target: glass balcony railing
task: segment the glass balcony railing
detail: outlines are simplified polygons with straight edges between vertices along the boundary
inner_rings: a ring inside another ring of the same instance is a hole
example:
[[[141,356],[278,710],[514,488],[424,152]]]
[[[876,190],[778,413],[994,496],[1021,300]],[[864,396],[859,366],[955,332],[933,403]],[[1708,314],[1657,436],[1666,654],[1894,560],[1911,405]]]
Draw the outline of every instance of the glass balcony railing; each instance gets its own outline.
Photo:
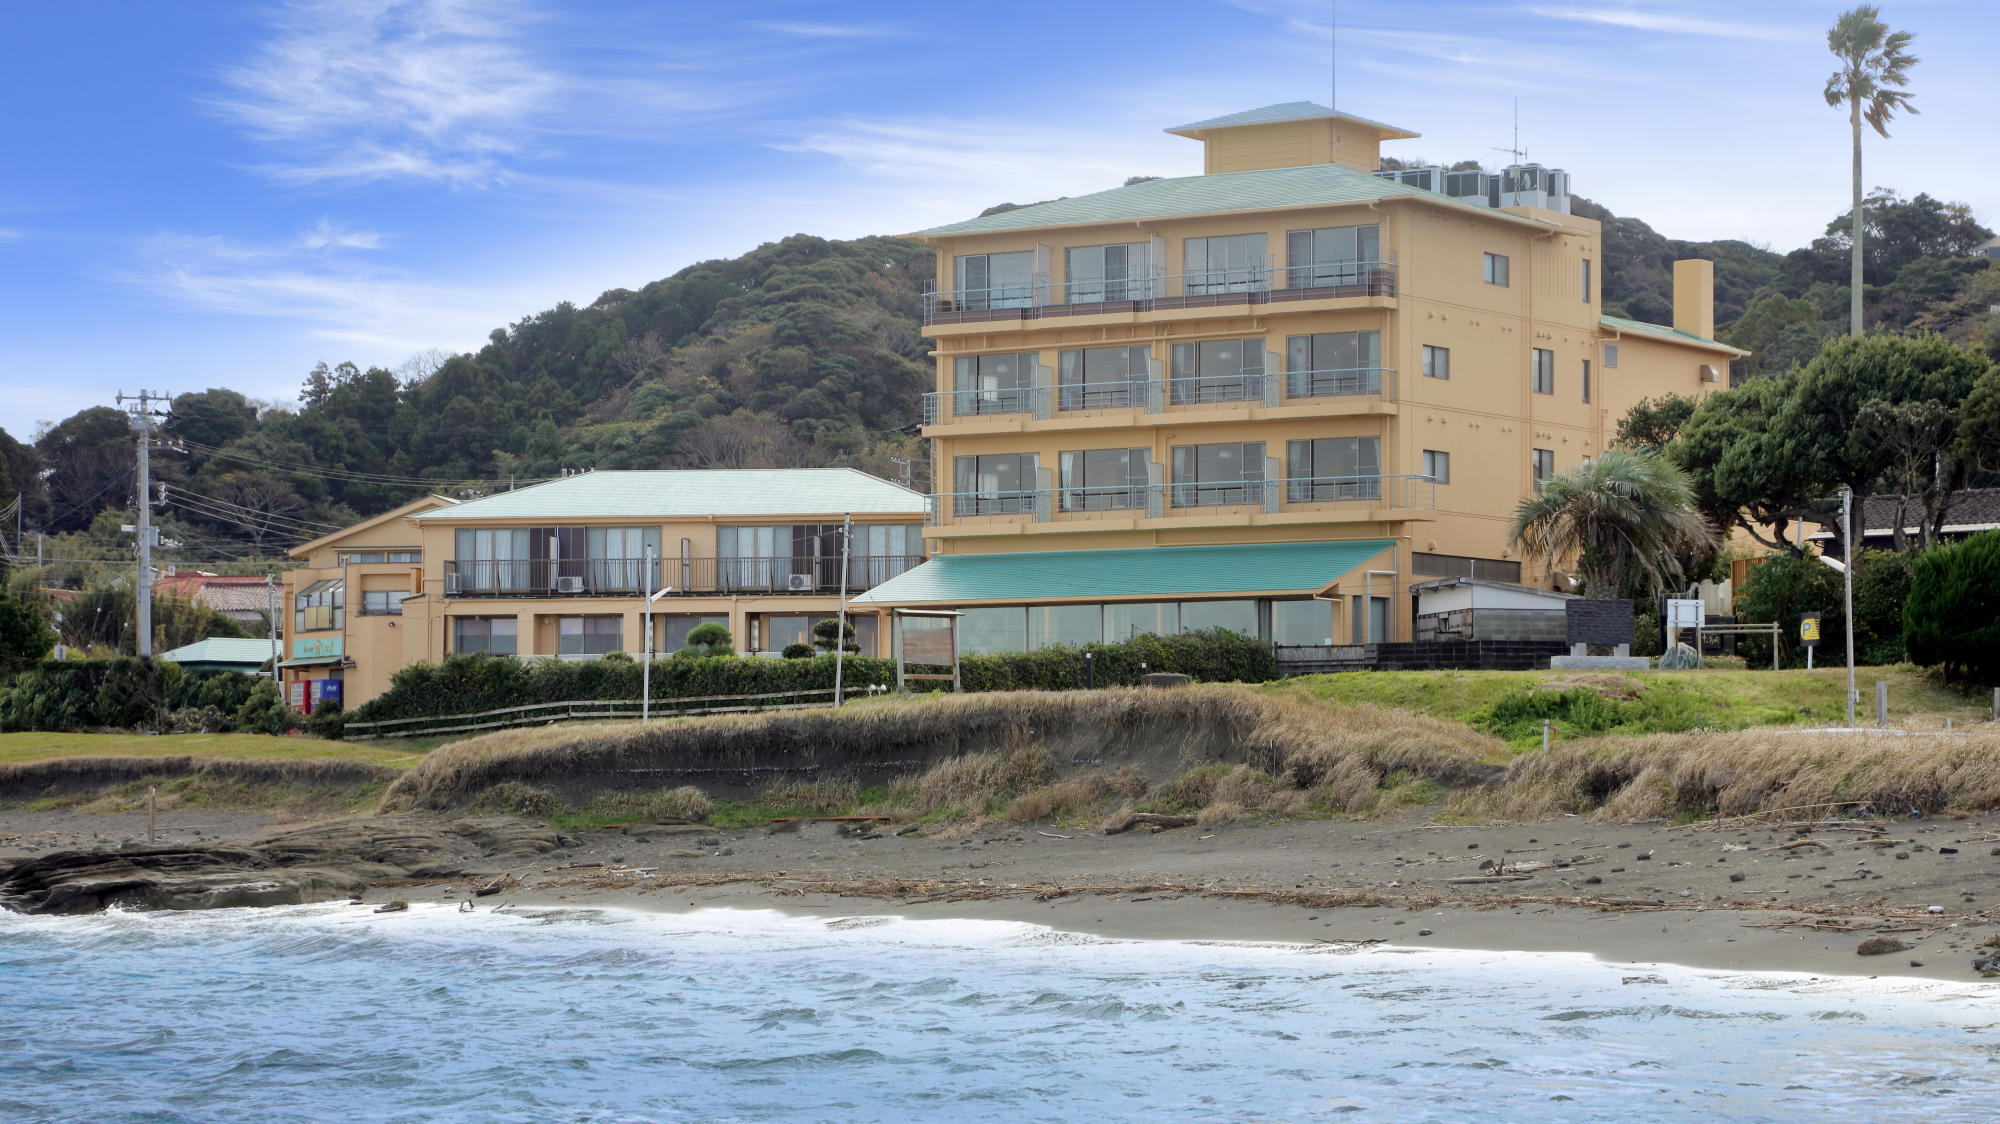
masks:
[[[1038,280],[995,286],[932,291],[925,294],[924,319],[925,324],[966,323],[1222,305],[1236,303],[1254,304],[1316,299],[1395,296],[1397,284],[1396,264],[1388,261],[1346,260],[1281,266],[1258,264],[1178,274],[1162,274],[1124,279],[1085,279],[1063,282]]]
[[[1052,386],[936,392],[924,395],[924,425],[936,425],[977,420],[984,417],[1024,415],[1042,419],[1065,415],[1129,410],[1162,413],[1240,402],[1272,407],[1311,400],[1368,397],[1395,402],[1397,394],[1396,371],[1385,367],[1356,368],[1091,382]]]
[[[1435,506],[1435,480],[1422,475],[1370,475],[1339,477],[1292,477],[1264,480],[1195,481],[1099,487],[941,493],[930,496],[932,525],[1069,521],[1111,517],[1171,518],[1177,515],[1210,513],[1228,509],[1265,512],[1359,509],[1420,510]]]
[[[782,557],[702,557],[657,559],[495,560],[453,560],[444,562],[447,597],[569,597],[640,596],[667,586],[675,596],[785,593],[832,594],[842,588],[842,560],[838,555]],[[846,587],[850,593],[869,589],[916,566],[923,558],[916,555],[851,555],[846,558]]]

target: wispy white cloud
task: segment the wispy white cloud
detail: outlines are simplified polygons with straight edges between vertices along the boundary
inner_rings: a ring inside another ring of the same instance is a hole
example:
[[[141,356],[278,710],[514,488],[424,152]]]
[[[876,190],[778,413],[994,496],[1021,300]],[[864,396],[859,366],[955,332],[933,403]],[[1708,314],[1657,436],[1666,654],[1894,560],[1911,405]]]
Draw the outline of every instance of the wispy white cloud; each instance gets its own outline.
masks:
[[[1631,6],[1529,5],[1524,11],[1545,18],[1660,33],[1754,41],[1809,43],[1820,40],[1823,34],[1808,27],[1750,23],[1637,8]]]
[[[749,25],[757,30],[810,39],[870,39],[903,37],[912,33],[906,28],[891,24],[770,21],[759,21]]]
[[[23,240],[27,237],[27,232],[18,229],[6,228],[0,228],[0,243],[5,243]]]
[[[1115,188],[1132,174],[1158,174],[1187,163],[1195,151],[1186,141],[1160,136],[1156,126],[1139,132],[1116,122],[1099,131],[1042,123],[970,120],[963,118],[851,118],[832,123],[777,148],[831,156],[863,174],[899,181],[927,195],[949,191],[961,201],[1044,198],[1048,195]]]
[[[283,153],[272,174],[296,182],[416,179],[463,185],[491,182],[504,174],[500,158],[523,149],[531,122],[560,92],[564,79],[532,58],[524,34],[534,18],[515,0],[299,0],[283,11],[273,36],[250,61],[223,74],[230,93],[213,101],[216,108]]]
[[[348,255],[329,255],[323,251],[335,247],[372,248],[380,236],[324,224],[294,240],[260,242],[217,236],[163,233],[141,243],[135,266],[113,275],[114,279],[143,288],[179,304],[202,311],[290,320],[308,337],[342,343],[384,354],[405,354],[435,346],[473,346],[496,323],[523,308],[536,307],[541,294],[509,286],[476,287],[421,280],[404,271],[380,267]]]
[[[373,250],[381,247],[383,239],[379,232],[347,227],[323,217],[315,226],[299,235],[299,244],[307,250],[336,249],[356,249]]]

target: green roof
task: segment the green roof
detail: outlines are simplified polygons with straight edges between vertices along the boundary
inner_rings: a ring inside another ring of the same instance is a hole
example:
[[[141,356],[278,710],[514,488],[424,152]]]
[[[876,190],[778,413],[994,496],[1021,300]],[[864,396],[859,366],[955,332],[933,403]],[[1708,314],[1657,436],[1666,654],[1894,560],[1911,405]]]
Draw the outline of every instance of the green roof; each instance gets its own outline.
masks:
[[[1220,173],[1156,180],[1019,208],[917,232],[922,235],[946,235],[1029,228],[1118,222],[1215,212],[1358,203],[1408,195],[1506,221],[1529,222],[1520,216],[1458,201],[1452,197],[1333,164]]]
[[[1353,121],[1406,137],[1415,137],[1420,135],[1405,129],[1338,111],[1310,101],[1298,101],[1272,105],[1213,118],[1163,130],[1171,134],[1182,134],[1211,129],[1329,118],[1339,118]]]
[[[986,601],[1019,602],[1069,598],[1155,598],[1281,591],[1319,592],[1395,544],[1387,539],[1347,541],[1168,547],[1077,551],[1034,551],[976,555],[949,555],[931,559],[852,600],[858,604],[960,604]]]
[[[853,468],[823,469],[707,469],[586,472],[413,515],[413,520],[510,520],[556,518],[595,518],[752,517],[793,515],[891,514],[921,516],[928,512],[926,496]]]
[[[269,639],[211,638],[161,653],[158,659],[186,664],[231,664],[255,667],[269,662],[274,647]]]
[[[1634,332],[1657,336],[1681,342],[1734,351],[1741,350],[1707,337],[1703,337],[1668,326],[1605,315],[1600,317],[1600,324],[1604,327],[1621,331]]]

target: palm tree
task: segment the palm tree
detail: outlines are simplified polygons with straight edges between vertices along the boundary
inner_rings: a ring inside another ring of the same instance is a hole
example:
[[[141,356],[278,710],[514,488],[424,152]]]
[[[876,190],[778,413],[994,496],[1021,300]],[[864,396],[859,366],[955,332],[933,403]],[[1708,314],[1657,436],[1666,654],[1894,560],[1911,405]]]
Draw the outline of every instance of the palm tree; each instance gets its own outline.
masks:
[[[1863,247],[1862,126],[1864,119],[1881,137],[1888,137],[1887,124],[1897,110],[1919,113],[1910,103],[1911,96],[1905,89],[1909,69],[1920,60],[1904,52],[1915,36],[1909,32],[1889,32],[1876,6],[1863,5],[1843,14],[1828,32],[1829,49],[1841,60],[1841,68],[1830,77],[1823,92],[1828,105],[1848,107],[1852,136],[1852,235],[1850,281],[1850,335],[1862,336]]]
[[[1546,555],[1551,561],[1575,555],[1586,593],[1594,597],[1618,597],[1624,579],[1636,579],[1648,592],[1678,584],[1685,574],[1678,555],[1684,550],[1713,547],[1715,536],[1697,511],[1694,490],[1687,476],[1675,465],[1653,453],[1614,448],[1571,471],[1544,481],[1537,494],[1520,502],[1510,532],[1512,543],[1531,554]]]

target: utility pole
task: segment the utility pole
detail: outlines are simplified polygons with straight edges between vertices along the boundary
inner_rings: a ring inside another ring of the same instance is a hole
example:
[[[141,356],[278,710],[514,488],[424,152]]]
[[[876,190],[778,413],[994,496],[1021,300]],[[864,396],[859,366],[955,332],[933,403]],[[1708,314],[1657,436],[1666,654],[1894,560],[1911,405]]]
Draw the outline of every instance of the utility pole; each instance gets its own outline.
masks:
[[[278,613],[276,574],[272,572],[267,572],[267,612],[271,650],[271,677],[274,683],[280,680],[281,649],[280,638],[280,620]]]
[[[130,529],[136,532],[138,547],[135,595],[137,620],[136,655],[144,659],[153,655],[152,624],[152,592],[151,549],[154,544],[154,530],[151,525],[150,436],[154,417],[166,417],[166,412],[152,407],[170,402],[172,395],[142,390],[135,395],[118,394],[116,400],[119,404],[132,403],[127,409],[132,427],[138,434],[137,467],[137,523]]]

